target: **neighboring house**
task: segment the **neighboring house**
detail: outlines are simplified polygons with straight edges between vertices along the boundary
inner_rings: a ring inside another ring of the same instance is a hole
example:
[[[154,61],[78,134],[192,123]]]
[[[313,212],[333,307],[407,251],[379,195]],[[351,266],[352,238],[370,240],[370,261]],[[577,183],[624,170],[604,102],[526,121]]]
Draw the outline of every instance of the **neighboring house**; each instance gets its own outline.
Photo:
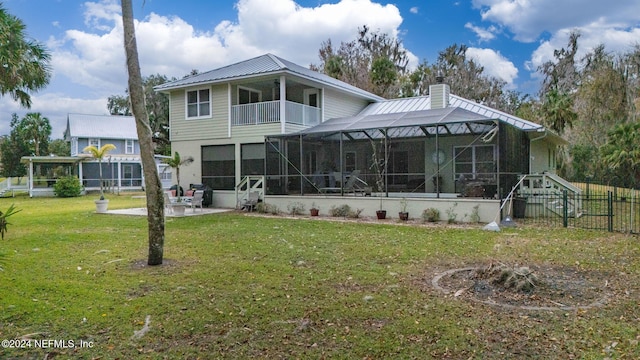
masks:
[[[326,208],[347,202],[342,196],[351,196],[347,203],[359,208],[378,207],[379,200],[352,195],[372,195],[397,208],[399,198],[436,198],[432,204],[413,205],[414,215],[427,207],[460,206],[461,211],[467,213],[479,203],[482,220],[493,219],[503,198],[510,194],[523,175],[538,173],[544,186],[551,182],[562,187],[571,186],[555,175],[555,155],[557,146],[565,143],[563,139],[542,126],[451,94],[446,84],[435,84],[430,87],[430,96],[388,100],[272,55],[268,54],[245,61],[161,85],[155,89],[170,95],[170,132],[172,149],[184,156],[193,156],[196,161],[182,172],[182,183],[207,185],[214,190],[214,205],[225,207],[239,207],[251,191],[258,191],[261,199],[285,209],[294,201],[321,203]],[[357,174],[357,182],[349,181],[350,174]]]
[[[99,162],[83,150],[86,146],[93,145],[99,148],[106,144],[113,144],[116,148],[108,153],[102,160],[102,176],[105,188],[115,191],[142,190],[144,183],[135,118],[130,116],[89,115],[83,114],[68,114],[67,125],[63,138],[70,143],[71,157],[42,156],[38,157],[23,157],[22,161],[29,164],[30,183],[29,188],[30,196],[49,196],[53,193],[52,186],[58,177],[66,175],[74,175],[81,179],[85,190],[96,190],[100,188]],[[168,188],[171,184],[171,171],[158,159],[158,169],[164,186]]]

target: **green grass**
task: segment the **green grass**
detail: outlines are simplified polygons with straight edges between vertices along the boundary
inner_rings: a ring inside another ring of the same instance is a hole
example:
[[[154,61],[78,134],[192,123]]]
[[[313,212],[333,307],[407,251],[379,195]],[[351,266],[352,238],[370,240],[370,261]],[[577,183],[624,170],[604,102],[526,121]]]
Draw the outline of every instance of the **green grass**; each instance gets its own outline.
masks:
[[[553,358],[640,358],[640,284],[639,245],[637,237],[571,229],[514,228],[495,233],[473,228],[457,228],[312,220],[303,216],[297,219],[229,213],[166,219],[165,265],[147,267],[147,218],[95,214],[94,197],[63,199],[0,199],[0,211],[15,203],[21,212],[12,217],[4,242],[0,242],[0,267],[0,339],[15,339],[31,333],[34,339],[56,339],[92,342],[93,348],[0,349],[0,358],[42,358],[49,352],[57,358],[109,359],[284,358],[450,358],[454,359]],[[611,299],[605,307],[571,312],[544,312],[507,310],[442,295],[431,287],[431,279],[437,272],[493,260],[523,264],[541,264],[602,273],[610,277]],[[144,200],[125,195],[110,197],[110,209],[143,206]],[[139,339],[131,338],[135,331],[143,328],[146,316],[150,316],[150,330]]]

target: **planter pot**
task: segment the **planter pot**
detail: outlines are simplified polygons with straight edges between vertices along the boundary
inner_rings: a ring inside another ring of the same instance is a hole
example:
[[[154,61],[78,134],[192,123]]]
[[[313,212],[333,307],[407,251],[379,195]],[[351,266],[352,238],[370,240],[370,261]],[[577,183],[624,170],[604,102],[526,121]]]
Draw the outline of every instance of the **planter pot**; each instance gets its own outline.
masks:
[[[186,205],[178,203],[170,205],[172,206],[172,208],[174,216],[184,216],[185,214]]]
[[[310,215],[313,216],[318,216],[319,214],[319,209],[312,208],[311,210],[310,208]]]
[[[105,199],[103,200],[95,200],[96,208],[96,213],[105,213],[107,212],[109,200]]]
[[[377,219],[381,220],[386,218],[386,210],[377,210],[376,213]]]
[[[399,212],[399,219],[403,221],[407,221],[409,217],[409,213],[407,212]]]

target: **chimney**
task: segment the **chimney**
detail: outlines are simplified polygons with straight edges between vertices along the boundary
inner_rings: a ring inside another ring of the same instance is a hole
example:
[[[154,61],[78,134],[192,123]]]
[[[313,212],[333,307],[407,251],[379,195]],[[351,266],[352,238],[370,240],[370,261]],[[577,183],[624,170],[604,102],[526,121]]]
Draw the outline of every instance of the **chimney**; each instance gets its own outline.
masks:
[[[442,83],[437,83],[439,84],[429,86],[429,90],[431,105],[431,109],[438,109],[447,108],[449,105],[449,97],[450,89],[449,85]]]

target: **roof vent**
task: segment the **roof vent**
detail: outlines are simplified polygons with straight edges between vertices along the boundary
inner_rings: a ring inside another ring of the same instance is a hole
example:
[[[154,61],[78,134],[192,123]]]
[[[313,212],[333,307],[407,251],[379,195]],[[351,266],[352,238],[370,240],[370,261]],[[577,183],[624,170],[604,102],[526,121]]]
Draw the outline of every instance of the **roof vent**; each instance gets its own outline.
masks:
[[[450,89],[449,85],[442,83],[437,84],[429,86],[429,90],[431,105],[431,109],[438,109],[447,108],[449,105],[449,97]]]

